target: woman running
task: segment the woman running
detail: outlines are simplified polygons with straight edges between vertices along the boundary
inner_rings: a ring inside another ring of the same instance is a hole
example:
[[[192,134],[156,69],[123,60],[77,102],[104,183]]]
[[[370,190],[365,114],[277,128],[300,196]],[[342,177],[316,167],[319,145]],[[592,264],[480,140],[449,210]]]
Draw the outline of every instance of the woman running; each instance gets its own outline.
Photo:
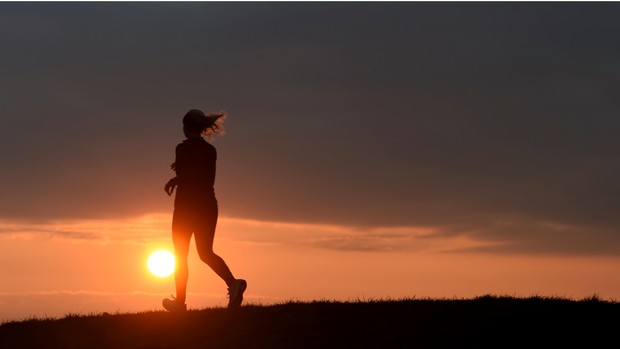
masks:
[[[162,303],[165,309],[172,312],[186,310],[186,290],[188,278],[188,257],[190,242],[193,235],[200,259],[210,267],[228,286],[229,308],[240,307],[247,284],[245,280],[235,278],[224,260],[213,252],[213,245],[218,216],[218,205],[214,190],[217,153],[215,147],[203,138],[211,139],[213,134],[223,134],[223,122],[226,117],[226,112],[205,114],[199,109],[190,109],[183,118],[183,131],[186,139],[175,147],[175,161],[171,166],[177,175],[167,182],[164,189],[169,196],[176,190],[172,223],[172,236],[176,259],[175,281],[176,289],[176,297],[164,299]]]

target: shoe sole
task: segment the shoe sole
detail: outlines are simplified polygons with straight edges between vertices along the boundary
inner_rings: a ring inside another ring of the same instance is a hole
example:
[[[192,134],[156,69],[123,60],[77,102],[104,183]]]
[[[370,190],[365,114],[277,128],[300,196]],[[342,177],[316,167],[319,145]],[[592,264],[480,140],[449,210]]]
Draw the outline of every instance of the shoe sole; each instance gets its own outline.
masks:
[[[247,282],[243,279],[236,293],[231,299],[229,303],[228,308],[234,308],[240,306],[243,300],[243,294],[245,291],[247,287]]]

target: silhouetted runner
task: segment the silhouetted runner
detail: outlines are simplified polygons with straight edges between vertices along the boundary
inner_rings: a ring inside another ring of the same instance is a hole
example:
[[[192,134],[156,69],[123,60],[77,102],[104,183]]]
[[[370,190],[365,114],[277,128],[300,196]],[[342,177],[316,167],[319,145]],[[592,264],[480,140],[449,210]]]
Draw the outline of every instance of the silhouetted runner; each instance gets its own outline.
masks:
[[[218,216],[218,205],[214,190],[217,154],[215,147],[203,138],[211,139],[212,134],[223,134],[223,122],[226,116],[225,112],[205,114],[200,110],[191,108],[183,118],[183,131],[186,139],[175,147],[175,161],[171,166],[177,175],[167,182],[164,189],[169,196],[177,189],[174,202],[174,210],[172,222],[172,235],[176,258],[175,282],[176,288],[176,297],[163,299],[162,305],[167,311],[186,311],[186,292],[188,277],[188,257],[190,241],[194,235],[198,255],[228,286],[229,308],[240,307],[247,284],[245,280],[235,278],[224,260],[213,252],[213,245]]]

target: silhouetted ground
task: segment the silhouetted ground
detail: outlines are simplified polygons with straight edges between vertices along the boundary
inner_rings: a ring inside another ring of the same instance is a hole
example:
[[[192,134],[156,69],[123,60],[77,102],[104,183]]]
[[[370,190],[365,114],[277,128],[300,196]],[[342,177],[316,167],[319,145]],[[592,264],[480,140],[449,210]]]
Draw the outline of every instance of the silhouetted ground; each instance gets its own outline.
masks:
[[[189,311],[183,315],[163,312],[149,312],[130,314],[72,316],[56,319],[33,319],[0,324],[0,348],[245,348],[249,349],[304,348],[475,348],[488,347],[499,348],[580,347],[597,348],[617,345],[620,320],[620,303],[602,301],[596,298],[578,300],[538,297],[523,298],[484,296],[473,299],[425,299],[342,302],[323,301],[286,303],[275,305],[246,305],[238,309],[211,308]]]

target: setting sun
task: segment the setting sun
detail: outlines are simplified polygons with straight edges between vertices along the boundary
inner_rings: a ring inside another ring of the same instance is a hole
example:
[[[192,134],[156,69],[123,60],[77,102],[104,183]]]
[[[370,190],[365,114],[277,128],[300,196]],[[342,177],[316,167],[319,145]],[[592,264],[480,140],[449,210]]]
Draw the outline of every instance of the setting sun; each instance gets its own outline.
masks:
[[[175,259],[174,255],[170,252],[165,250],[159,250],[152,253],[149,258],[147,263],[149,271],[154,275],[160,277],[165,277],[170,275],[174,273],[175,265]]]

